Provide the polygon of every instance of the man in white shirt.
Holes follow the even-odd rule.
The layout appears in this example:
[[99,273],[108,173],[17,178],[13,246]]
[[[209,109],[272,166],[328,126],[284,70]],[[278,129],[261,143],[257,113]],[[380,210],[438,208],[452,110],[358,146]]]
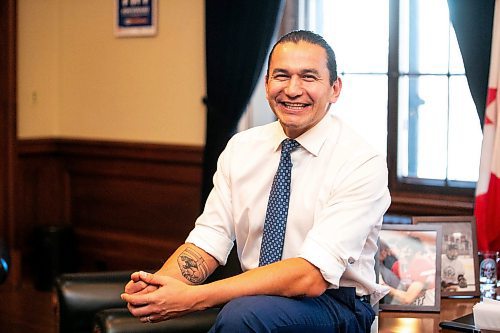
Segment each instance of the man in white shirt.
[[[274,46],[269,57],[266,84],[267,100],[279,121],[236,134],[228,143],[219,160],[213,188],[207,200],[205,208],[185,242],[155,274],[134,272],[122,296],[132,314],[145,322],[161,321],[219,305],[225,304],[210,332],[368,332],[375,315],[369,302],[375,303],[385,292],[384,288],[375,283],[374,261],[382,218],[390,203],[385,157],[376,152],[344,123],[327,112],[337,100],[342,88],[341,79],[337,77],[334,52],[321,36],[307,31],[294,31],[282,37]],[[280,149],[285,139],[295,139],[300,146],[290,153],[292,166],[289,200],[284,242],[280,260],[266,265],[259,265],[269,192],[280,160]],[[224,265],[235,242],[243,273],[230,278],[206,284],[200,284],[220,265]]]

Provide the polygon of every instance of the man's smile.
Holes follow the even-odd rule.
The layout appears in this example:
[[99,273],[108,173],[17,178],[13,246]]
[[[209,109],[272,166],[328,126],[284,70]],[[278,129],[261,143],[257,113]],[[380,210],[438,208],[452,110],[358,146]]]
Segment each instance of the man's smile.
[[312,104],[306,103],[301,103],[283,102],[279,102],[279,104],[283,106],[285,108],[290,110],[299,111],[311,105]]

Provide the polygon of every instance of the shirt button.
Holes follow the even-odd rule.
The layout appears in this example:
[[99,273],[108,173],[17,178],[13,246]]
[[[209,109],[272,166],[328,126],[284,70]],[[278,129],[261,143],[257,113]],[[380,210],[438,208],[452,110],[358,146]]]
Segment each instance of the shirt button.
[[351,257],[348,258],[348,263],[351,264],[351,265],[355,263],[355,259]]

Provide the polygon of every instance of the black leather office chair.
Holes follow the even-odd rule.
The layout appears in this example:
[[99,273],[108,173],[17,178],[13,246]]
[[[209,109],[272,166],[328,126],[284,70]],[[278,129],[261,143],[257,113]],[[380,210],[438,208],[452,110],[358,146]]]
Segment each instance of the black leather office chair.
[[[125,303],[120,297],[125,285],[130,279],[131,271],[121,271],[117,272],[80,273],[62,274],[56,279],[55,288],[57,299],[59,332],[63,333],[104,332],[108,333],[173,332],[196,333],[206,332],[215,320],[220,309],[216,308],[194,313],[178,318],[157,323],[144,324],[130,314]],[[235,249],[230,254],[226,265],[218,268],[205,282],[209,282],[235,275],[241,272],[239,261]]]

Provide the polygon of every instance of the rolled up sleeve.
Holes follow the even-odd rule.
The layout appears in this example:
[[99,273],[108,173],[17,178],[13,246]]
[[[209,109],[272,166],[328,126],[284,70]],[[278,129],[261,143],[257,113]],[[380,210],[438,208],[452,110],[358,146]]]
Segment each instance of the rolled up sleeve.
[[231,148],[230,141],[224,152],[220,155],[217,165],[217,171],[213,178],[214,186],[207,199],[203,213],[197,219],[194,228],[187,237],[186,242],[194,244],[213,256],[221,265],[225,265],[229,254],[234,244],[235,234],[231,205],[230,181],[229,172],[228,153]]
[[385,160],[382,156],[376,155],[368,159],[355,161],[352,168],[343,171],[334,183],[326,198],[322,199],[316,212],[314,225],[307,235],[298,255],[319,268],[325,280],[330,283],[333,288],[340,286],[340,280],[347,267],[356,267],[361,275],[366,273],[374,277],[373,258],[377,249],[376,242],[382,221],[382,218],[390,203],[390,197],[387,187],[387,170]]

